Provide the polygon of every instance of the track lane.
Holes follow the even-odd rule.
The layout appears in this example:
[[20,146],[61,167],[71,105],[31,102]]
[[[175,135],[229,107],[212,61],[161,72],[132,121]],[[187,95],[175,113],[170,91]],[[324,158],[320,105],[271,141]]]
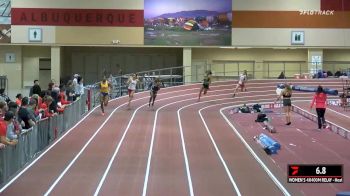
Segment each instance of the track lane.
[[[35,195],[43,195],[50,185],[60,173],[63,169],[74,157],[79,151],[86,142],[94,133],[97,128],[103,123],[105,119],[100,114],[99,108],[96,108],[81,124],[73,129],[62,140],[57,143],[32,166],[17,179],[8,187],[0,194],[9,195],[18,195],[24,193],[29,193]],[[123,97],[122,99],[116,100],[110,103],[111,107],[107,108],[105,112],[111,112],[113,106],[115,106],[125,101]],[[37,187],[34,190],[33,187]],[[69,150],[66,148],[69,147]]]
[[[230,127],[225,123],[218,112],[220,106],[202,110],[198,108],[203,114],[199,113],[203,116],[204,123],[208,126],[208,129],[212,135],[213,139],[218,142],[216,142],[234,178],[237,185],[240,189],[242,195],[258,195],[263,193],[265,195],[281,195],[282,193],[265,172],[261,168],[254,159],[247,151],[244,147],[239,139],[230,131]],[[253,183],[254,185],[254,189],[250,188]],[[221,103],[224,104],[225,100]],[[233,104],[231,103],[225,103],[228,104]]]
[[[307,119],[305,119],[298,114],[294,114],[292,126],[285,126],[283,116],[278,115],[274,115],[272,121],[273,125],[280,133],[274,134],[265,133],[277,139],[282,144],[282,149],[278,154],[278,156],[271,156],[271,160],[266,159],[265,163],[268,164],[273,165],[281,171],[275,172],[285,174],[281,179],[286,179],[287,168],[287,164],[297,163],[298,164],[332,164],[336,163],[344,164],[345,172],[350,165],[350,161],[347,158],[350,154],[343,148],[349,144],[349,141],[336,134],[329,131],[325,131],[320,132],[313,128],[307,128],[315,124],[315,123]],[[332,195],[340,191],[349,189],[348,183],[343,183],[339,184],[289,184],[293,187],[300,189],[305,195],[320,195],[321,193],[325,195]],[[249,124],[255,120],[255,116],[248,114],[243,116],[239,115],[232,118],[236,128],[242,133],[243,137],[247,139],[247,141],[261,131],[250,130]],[[227,108],[224,112],[227,117],[233,117],[229,113]],[[258,146],[255,142],[251,142],[251,146]]]
[[[170,89],[168,89],[170,90],[165,92],[169,93],[177,93],[182,92],[184,93],[188,91],[192,91],[196,93],[192,94],[195,96],[193,97],[197,97],[198,91],[200,84],[192,85],[187,88],[189,89],[184,90],[174,89],[176,88]],[[231,88],[228,90],[227,91],[232,93],[232,89],[231,91],[233,85],[231,85],[232,83],[232,81],[228,81],[230,82],[223,82],[217,83],[217,85],[227,86],[225,87],[216,87],[216,85],[215,83],[212,87],[211,91],[209,91],[209,96],[212,91],[213,90],[223,88],[221,89],[227,88]],[[238,96],[242,96],[243,99],[243,95],[246,95],[251,92],[242,92],[244,93],[239,93]],[[252,90],[256,88],[254,87],[248,87],[249,89],[247,90]],[[167,162],[171,162],[171,160],[168,156]],[[163,154],[169,151],[167,150],[163,152]],[[180,164],[174,164],[175,167]],[[271,89],[275,89],[272,85],[271,88]],[[79,175],[79,171],[75,174]],[[159,96],[156,98],[158,99],[161,97]],[[170,187],[171,184],[166,185]],[[73,165],[73,167],[78,167],[74,165]],[[161,181],[161,179],[157,179],[160,181]],[[147,97],[144,99],[147,100]],[[207,97],[203,97],[204,99]],[[169,149],[173,149],[175,148],[171,148]],[[162,162],[164,161],[160,161],[158,162]],[[152,190],[151,188],[148,190]],[[136,98],[138,94],[139,95],[138,93],[136,96]],[[156,191],[156,189],[153,190]],[[268,89],[270,88],[269,86]],[[214,100],[213,103],[215,102]],[[119,154],[117,157],[118,158]],[[167,190],[169,189],[164,189]],[[259,85],[258,83],[257,85]],[[143,111],[142,113],[144,113]],[[126,117],[125,119],[127,119]],[[128,141],[127,143],[129,143]],[[174,171],[173,173],[175,173]],[[65,187],[64,185],[63,187]],[[157,188],[156,186],[155,188]],[[176,107],[175,108],[176,110]],[[168,137],[169,139],[169,136]],[[153,162],[152,163],[153,165]]]
[[[91,193],[91,191],[98,181],[99,183],[99,178],[103,172],[105,167],[103,163],[106,159],[109,160],[109,158],[113,152],[114,147],[112,142],[110,140],[119,140],[121,136],[117,131],[111,133],[107,130],[110,130],[115,122],[120,123],[124,128],[130,117],[133,110],[125,111],[125,107],[121,107],[121,112],[114,114],[110,120],[108,126],[104,126],[96,136],[96,138],[90,138],[92,142],[91,144],[87,144],[86,149],[88,150],[83,150],[84,153],[82,153],[83,157],[77,157],[78,163],[74,161],[72,164],[73,168],[66,168],[68,177],[65,176],[56,180],[60,187],[56,187],[55,188],[56,184],[51,185],[52,190],[48,189],[47,194],[54,190],[54,194],[68,193],[75,194],[73,193],[87,194]],[[148,92],[138,93],[132,104],[132,108],[138,107],[138,105],[144,104],[144,101],[148,100]],[[104,151],[103,155],[106,155],[103,160],[96,162],[96,149]],[[192,91],[198,88],[194,88],[191,86],[187,86],[189,87],[179,90],[183,92]],[[160,97],[167,96],[178,92],[176,91],[172,91],[161,94],[160,93]],[[80,189],[81,186],[92,187],[89,189]],[[79,179],[83,176],[85,180],[81,181]],[[93,168],[97,169],[92,172],[91,173],[91,169]],[[98,165],[94,165],[91,163],[98,163]],[[113,138],[117,135],[120,137]],[[60,180],[64,180],[63,184]],[[70,187],[68,189],[62,187]],[[122,104],[125,105],[126,101]],[[172,90],[174,88],[169,88]],[[122,124],[124,121],[124,125]]]

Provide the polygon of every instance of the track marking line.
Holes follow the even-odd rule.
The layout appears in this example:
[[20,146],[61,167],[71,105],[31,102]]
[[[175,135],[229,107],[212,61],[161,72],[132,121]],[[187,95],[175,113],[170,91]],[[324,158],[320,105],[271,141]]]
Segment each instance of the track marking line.
[[[193,98],[182,100],[167,104],[157,109],[155,116],[154,124],[152,132],[152,136],[148,159],[147,164],[145,176],[143,191],[142,195],[145,196],[147,195],[147,190],[149,174],[151,161],[153,149],[153,145],[154,137],[156,129],[156,121],[158,114],[159,111],[165,107],[172,105],[176,103],[180,103],[186,101],[195,100],[198,98],[196,97],[194,98]],[[191,196],[193,196],[194,195],[193,190],[192,181],[191,177],[189,164],[188,162],[187,153],[185,145],[185,141],[184,139],[182,125],[180,121],[181,121],[181,119],[179,115],[179,109],[178,111],[179,127],[184,157],[186,170],[188,182],[189,184],[189,191]],[[221,96],[230,95],[233,93],[227,93],[229,94],[211,95],[205,97],[216,97]],[[213,100],[207,100],[209,101],[205,101],[194,103],[197,104],[209,102]],[[234,99],[232,98],[223,98],[226,99]],[[187,95],[181,95],[186,96],[190,94],[185,94]],[[224,91],[222,90],[216,90],[219,91]],[[177,97],[181,97],[181,96],[177,96]]]
[[90,138],[85,144],[81,150],[79,152],[71,161],[61,173],[59,176],[49,188],[44,195],[44,196],[48,196],[52,191],[53,189],[63,177],[66,173],[76,161],[85,150],[91,142],[102,129],[108,121],[117,110],[127,104],[125,103],[116,108],[111,112],[107,118],[102,124]]
[[329,108],[329,107],[325,110],[328,110],[342,116],[346,118],[350,118],[350,116],[346,115],[335,110]]
[[[120,105],[111,112],[107,118],[93,135],[87,142],[79,152],[71,161],[68,165],[54,182],[49,188],[48,190],[44,195],[46,196],[51,193],[53,189],[63,177],[71,167],[85,150],[91,142],[96,136],[115,112],[120,108],[126,105],[127,103],[128,102],[125,103]],[[166,98],[160,99],[157,101],[161,100],[165,100],[170,99],[176,97],[181,97],[190,95],[194,94],[198,94],[196,93],[188,93],[190,94],[185,94],[178,96],[174,96]],[[140,101],[138,100],[148,99],[148,97],[142,97],[134,100],[135,101]],[[102,184],[98,186],[98,192],[96,189],[95,194],[98,193],[103,183],[102,181]],[[220,90],[216,90],[218,91],[222,91],[231,90],[229,89],[224,89]],[[112,101],[126,97],[125,95],[124,97],[120,97],[116,99],[115,99]],[[99,107],[95,107],[89,114],[97,108]],[[146,106],[148,103],[141,106],[140,107]],[[214,95],[217,96],[223,96],[221,95]],[[146,94],[146,92],[143,92],[143,94]],[[118,150],[119,152],[119,148],[117,146]],[[82,118],[81,122],[83,120]],[[166,94],[168,93],[163,93]],[[114,160],[115,156],[113,159]]]
[[115,158],[116,157],[128,131],[133,120],[135,116],[139,109],[149,104],[144,104],[140,106],[134,111],[132,116],[122,136],[122,137],[118,143],[118,144],[112,156],[104,173],[95,191],[94,196],[97,196],[106,178]]
[[0,193],[1,193],[16,180],[25,172],[33,165],[42,157],[58,143],[67,135],[83,121],[95,110],[100,106],[98,106],[94,108],[79,121],[71,128],[67,131],[53,143],[43,152],[27,166],[13,178],[5,185],[0,189]]
[[[253,156],[260,165],[270,177],[277,186],[282,192],[284,195],[289,196],[291,195],[282,184],[274,175],[265,164],[258,156],[246,141],[225,115],[222,111],[230,107],[226,107],[225,107],[220,109],[220,113],[225,120],[232,129],[237,136],[242,142],[248,150]],[[233,106],[229,106],[231,107]]]
[[[1,193],[7,188],[25,172],[31,167],[41,158],[59,142],[63,139],[75,128],[83,121],[93,113],[96,109],[100,107],[100,105],[98,105],[95,107],[89,112],[79,121],[71,128],[67,131],[53,143],[43,152],[27,166],[12,179],[0,189],[0,193]],[[181,92],[194,90],[198,90],[198,88],[192,88],[188,89],[180,90],[178,91],[161,93],[158,95],[164,95]],[[113,102],[124,98],[127,98],[127,96],[123,96],[116,98],[109,101],[109,102]],[[138,101],[139,100],[148,99],[148,95],[147,97],[143,97],[133,100],[132,102]],[[184,86],[175,86],[173,87],[167,87],[167,89],[170,89],[182,87]],[[148,90],[143,92],[137,93],[138,95],[143,94],[147,94]],[[196,84],[189,84],[191,85],[187,85],[187,86],[198,85]],[[216,86],[214,87],[220,87],[220,85]],[[220,82],[215,82],[218,83],[222,83]],[[230,86],[228,85],[223,85],[226,86]],[[126,102],[125,104],[122,105],[126,105]]]
[[[52,144],[34,160],[20,172],[12,179],[0,189],[0,193],[2,192],[16,180],[33,165],[51,149],[60,141],[67,135],[77,126],[91,114],[95,109],[99,108],[99,106],[97,106],[94,108],[76,124],[71,128],[63,135],[57,140]],[[221,81],[215,82],[212,84],[221,83],[232,82],[236,82],[236,80],[231,80],[233,81]],[[127,96],[122,96],[115,99],[110,100],[110,102],[121,99],[126,97]],[[171,89],[176,88],[183,87],[183,85],[178,85],[180,86],[168,87],[167,88],[167,89]],[[178,93],[179,91],[175,92],[170,92],[158,94],[161,95],[173,93]],[[197,84],[189,84],[185,86],[191,86],[200,85],[200,83],[195,83]],[[191,89],[179,90],[182,91],[189,91],[195,89],[199,89],[197,88],[193,88]],[[275,82],[267,82],[273,84],[274,84],[279,81],[276,80]],[[147,92],[137,93],[138,94],[142,94],[148,92],[146,91]],[[147,97],[142,97],[144,98],[139,98],[142,99],[147,99]],[[332,83],[336,83],[338,81],[332,81]],[[297,83],[301,83],[298,81],[294,82]],[[231,86],[231,84],[227,85],[225,86]],[[219,86],[214,86],[213,84],[213,87],[217,87]],[[252,83],[246,83],[249,84],[254,84]],[[290,81],[294,81],[292,80],[287,80]],[[311,83],[313,82],[309,82],[307,83]],[[258,83],[256,84],[260,84],[262,83]]]
[[201,108],[198,112],[208,134],[215,149],[222,163],[229,178],[231,183],[235,190],[237,195],[240,196],[241,196],[241,194],[238,187],[231,174],[231,172],[227,166],[226,162],[225,161],[222,156],[220,151],[216,144],[215,140],[214,140],[208,127],[201,113],[202,109]]

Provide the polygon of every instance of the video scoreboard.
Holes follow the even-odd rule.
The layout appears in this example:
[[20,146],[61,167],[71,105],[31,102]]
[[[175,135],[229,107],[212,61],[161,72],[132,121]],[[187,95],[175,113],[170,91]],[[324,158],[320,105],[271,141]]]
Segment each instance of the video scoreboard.
[[292,164],[288,165],[288,183],[342,183],[343,181],[343,165],[327,165],[325,164],[317,165],[295,164]]

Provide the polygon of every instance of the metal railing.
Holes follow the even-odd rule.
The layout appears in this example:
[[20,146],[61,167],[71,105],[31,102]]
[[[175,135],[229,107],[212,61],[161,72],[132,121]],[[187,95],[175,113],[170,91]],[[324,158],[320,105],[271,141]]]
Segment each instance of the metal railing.
[[22,132],[18,138],[18,142],[16,146],[8,146],[4,149],[0,149],[0,180],[1,188],[7,182],[8,182],[11,177],[29,162],[35,158],[42,151],[52,143],[57,138],[66,131],[75,125],[84,115],[87,112],[86,107],[87,94],[84,94],[77,100],[66,107],[63,114],[55,115],[53,117],[47,118],[41,120],[33,127],[27,130],[22,130]]

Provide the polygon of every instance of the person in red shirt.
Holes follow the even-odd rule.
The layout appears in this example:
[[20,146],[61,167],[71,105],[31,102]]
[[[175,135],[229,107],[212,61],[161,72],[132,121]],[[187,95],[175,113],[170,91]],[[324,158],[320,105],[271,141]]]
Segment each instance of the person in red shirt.
[[52,101],[53,101],[51,96],[47,96],[44,102],[41,104],[40,109],[44,111],[44,118],[51,117],[54,115],[54,114],[49,111],[49,106],[51,105]]
[[60,89],[59,97],[59,101],[60,101],[62,105],[67,105],[71,103],[71,102],[66,100],[65,89],[64,90],[63,85]]
[[310,107],[310,111],[313,107],[313,105],[315,105],[318,119],[318,128],[320,131],[322,127],[327,129],[326,124],[325,116],[326,106],[327,97],[326,93],[323,92],[323,87],[320,85],[319,85],[311,103]]
[[16,104],[20,107],[22,103],[22,97],[23,99],[22,93],[21,95],[20,93],[16,95]]
[[6,137],[7,133],[7,126],[13,121],[14,117],[14,113],[10,111],[6,112],[3,120],[0,120],[0,142],[5,145],[11,145],[13,146],[17,144],[17,140],[10,140]]

